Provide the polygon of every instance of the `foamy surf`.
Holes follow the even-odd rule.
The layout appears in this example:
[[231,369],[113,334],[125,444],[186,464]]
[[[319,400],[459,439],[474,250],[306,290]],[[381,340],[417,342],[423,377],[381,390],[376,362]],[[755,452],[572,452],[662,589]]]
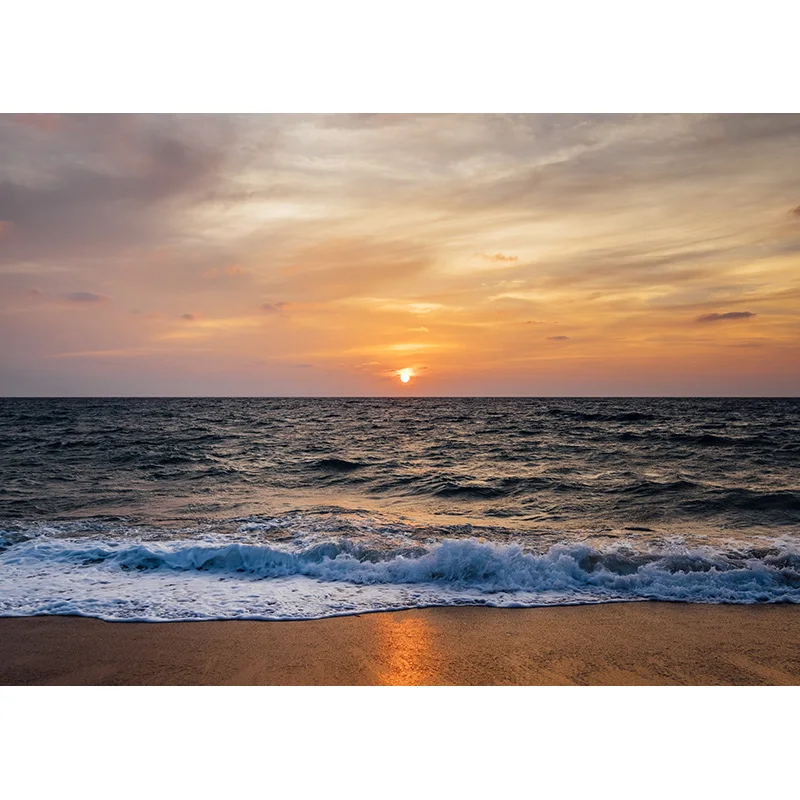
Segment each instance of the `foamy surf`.
[[666,547],[634,550],[629,544],[601,548],[580,542],[558,544],[538,554],[517,544],[499,544],[470,538],[388,547],[363,539],[309,537],[289,543],[232,540],[225,536],[155,540],[128,536],[123,539],[55,536],[46,528],[41,534],[19,541],[8,540],[0,558],[0,616],[56,614],[88,616],[111,621],[166,621],[231,619],[296,620],[432,606],[471,605],[522,607],[650,600],[708,603],[800,603],[800,549],[793,541],[778,541],[767,547]]

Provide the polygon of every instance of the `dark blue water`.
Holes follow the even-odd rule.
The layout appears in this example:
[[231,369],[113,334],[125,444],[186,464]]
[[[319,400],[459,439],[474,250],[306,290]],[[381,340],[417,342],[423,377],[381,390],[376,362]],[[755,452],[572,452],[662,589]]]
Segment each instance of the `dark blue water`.
[[[243,399],[0,399],[0,528],[6,563],[30,582],[30,570],[45,565],[50,587],[59,583],[59,562],[70,575],[63,611],[118,618],[186,618],[216,616],[302,617],[428,602],[494,602],[502,604],[577,601],[642,598],[669,594],[647,570],[714,578],[718,572],[738,581],[715,595],[699,585],[673,598],[728,602],[791,599],[796,591],[796,545],[800,531],[800,401],[793,399],[376,399]],[[226,600],[257,579],[262,594],[233,611],[200,587],[177,616],[173,604],[160,614],[136,592],[155,577],[185,575],[187,568],[235,584]],[[533,558],[557,559],[561,547],[585,575],[610,574],[608,581],[563,580],[564,563],[541,577]],[[281,588],[275,581],[304,578],[308,603],[264,605]],[[118,577],[134,569],[142,580],[124,589],[130,613],[108,612]],[[52,610],[52,596],[21,604],[19,592],[5,601],[7,614]],[[352,587],[343,606],[318,599],[331,588]],[[102,581],[113,578],[94,612],[91,597]],[[416,586],[413,598],[397,595],[397,587]],[[120,557],[121,548],[145,548]],[[615,581],[634,575],[637,585]]]

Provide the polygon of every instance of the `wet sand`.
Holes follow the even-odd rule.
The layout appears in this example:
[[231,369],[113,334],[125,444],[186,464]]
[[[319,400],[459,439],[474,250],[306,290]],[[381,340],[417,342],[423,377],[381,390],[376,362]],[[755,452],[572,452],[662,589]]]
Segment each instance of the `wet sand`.
[[73,617],[0,618],[0,684],[347,685],[619,685],[800,684],[800,606],[712,606],[648,602],[538,609],[444,608],[371,614],[315,621],[279,622],[110,623]]

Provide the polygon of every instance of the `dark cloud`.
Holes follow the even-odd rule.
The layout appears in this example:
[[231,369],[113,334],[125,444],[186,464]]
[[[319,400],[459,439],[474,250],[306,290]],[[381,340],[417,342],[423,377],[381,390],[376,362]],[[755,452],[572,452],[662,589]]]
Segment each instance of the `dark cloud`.
[[59,295],[60,299],[65,300],[71,303],[84,304],[90,304],[106,302],[112,299],[108,296],[85,291],[78,291]]
[[198,319],[198,315],[193,313],[183,313],[180,318],[186,321],[192,322],[197,320]]
[[797,206],[789,211],[789,215],[797,217],[800,218],[800,206]]
[[564,341],[569,339],[570,337],[563,335],[555,335],[557,336],[553,336],[545,337],[549,340],[554,341]]
[[[143,246],[158,239],[163,232],[170,229],[177,199],[184,208],[211,198],[219,185],[226,150],[217,143],[201,140],[192,134],[191,121],[183,118],[100,115],[83,115],[68,119],[63,128],[47,135],[48,149],[17,135],[20,124],[8,124],[8,118],[0,118],[0,162],[12,163],[15,170],[0,169],[0,219],[13,226],[14,236],[10,238],[0,257],[3,262],[48,257],[65,259],[109,252],[115,255],[125,246]],[[215,117],[203,122],[203,130],[214,130],[225,118]]]
[[707,323],[728,320],[748,319],[757,315],[755,313],[747,311],[743,311],[739,312],[711,313],[702,315],[696,318],[695,322],[703,323]]

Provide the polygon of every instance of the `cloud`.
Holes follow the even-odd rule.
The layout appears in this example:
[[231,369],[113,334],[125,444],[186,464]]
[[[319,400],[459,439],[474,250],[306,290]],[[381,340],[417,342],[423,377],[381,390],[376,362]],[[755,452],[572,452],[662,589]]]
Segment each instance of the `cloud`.
[[788,211],[789,215],[794,216],[800,218],[800,205]]
[[[439,349],[444,349],[446,346],[430,343],[402,343],[389,345],[384,349],[399,352],[409,352],[418,350]],[[377,349],[375,348],[369,348],[370,351]]]
[[[788,174],[781,175],[778,158],[765,158],[767,151],[788,153],[800,130],[800,115],[733,114],[729,115],[670,114],[620,115],[559,115],[525,115],[521,119],[495,118],[496,147],[502,150],[502,160],[516,157],[518,169],[470,174],[470,186],[459,187],[445,198],[461,208],[523,208],[529,202],[528,218],[546,217],[554,213],[571,216],[632,209],[644,202],[653,203],[654,192],[660,205],[684,198],[705,182],[723,180],[725,173],[743,175],[757,171],[772,184],[789,183]],[[752,185],[744,181],[731,185],[754,201]],[[520,158],[519,145],[527,146],[527,158]],[[695,204],[703,199],[698,195],[693,198]]]
[[5,117],[0,118],[0,219],[15,224],[14,235],[0,254],[0,261],[58,259],[64,262],[90,255],[117,255],[122,248],[147,245],[164,237],[181,220],[187,208],[213,199],[213,191],[222,191],[225,185],[220,170],[226,157],[223,136],[216,135],[225,118],[208,116],[200,126],[192,117],[160,115],[80,115],[64,118],[59,127],[44,137],[32,136],[29,128]]
[[260,319],[248,317],[208,317],[197,314],[187,313],[179,317],[192,325],[180,325],[156,336],[150,341],[192,340],[234,335],[239,331],[260,326]]
[[711,313],[702,315],[696,318],[695,322],[702,323],[707,323],[728,320],[748,319],[756,316],[755,313],[747,311],[743,311],[739,312]]
[[271,314],[275,314],[280,313],[291,304],[282,301],[277,303],[265,303],[260,306],[261,310],[266,313]]
[[[85,291],[78,291],[59,295],[60,298],[69,302],[79,304],[90,304],[101,303],[109,301],[111,298],[108,296]],[[38,290],[32,290],[32,292],[36,292]]]
[[415,302],[408,305],[408,309],[411,313],[418,314],[428,314],[443,307],[442,304],[434,303]]
[[553,336],[545,337],[549,340],[554,341],[564,341],[569,339],[571,337],[564,335],[555,335],[557,336]]
[[428,333],[430,329],[424,326],[420,326],[420,327],[411,328],[407,329],[412,332],[417,332]]
[[492,255],[483,253],[480,254],[480,257],[491,262],[509,263],[518,262],[519,258],[515,256],[506,255],[498,252]]
[[65,352],[57,353],[47,356],[48,358],[57,359],[88,358],[104,358],[111,357],[132,358],[151,355],[159,351],[148,348],[121,348],[117,349]]

